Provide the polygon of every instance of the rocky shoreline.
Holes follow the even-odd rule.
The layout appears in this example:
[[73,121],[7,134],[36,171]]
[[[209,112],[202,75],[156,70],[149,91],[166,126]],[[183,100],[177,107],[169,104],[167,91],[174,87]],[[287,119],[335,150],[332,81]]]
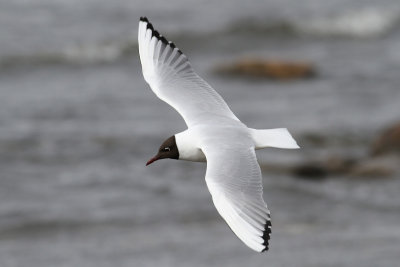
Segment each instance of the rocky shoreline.
[[316,70],[314,66],[311,62],[291,61],[277,60],[271,60],[248,58],[243,58],[230,63],[220,64],[213,69],[215,73],[223,75],[228,75],[252,78],[262,78],[274,80],[288,81],[302,79],[307,79],[316,76]]
[[308,179],[320,179],[332,176],[339,175],[347,177],[374,178],[394,177],[400,174],[400,123],[396,123],[383,131],[380,135],[375,138],[368,144],[367,153],[361,156],[346,156],[330,155],[317,159],[305,159],[304,161],[290,165],[285,165],[262,163],[261,166],[263,170],[271,172],[288,173],[292,174],[297,177]]

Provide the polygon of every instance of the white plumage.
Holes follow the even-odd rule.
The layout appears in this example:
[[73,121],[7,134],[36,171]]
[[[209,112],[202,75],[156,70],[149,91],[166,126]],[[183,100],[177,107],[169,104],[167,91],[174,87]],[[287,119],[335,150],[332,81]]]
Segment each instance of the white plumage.
[[262,197],[263,192],[261,171],[255,153],[255,149],[267,147],[298,148],[297,144],[286,129],[257,130],[248,128],[236,117],[222,98],[216,91],[194,72],[187,58],[173,43],[169,42],[153,28],[152,24],[145,18],[141,18],[138,31],[139,51],[144,78],[156,95],[178,111],[186,122],[188,129],[175,135],[176,143],[179,153],[179,159],[197,161],[207,161],[206,182],[217,210],[233,231],[245,244],[254,250],[260,252],[267,250],[271,231],[270,213]]

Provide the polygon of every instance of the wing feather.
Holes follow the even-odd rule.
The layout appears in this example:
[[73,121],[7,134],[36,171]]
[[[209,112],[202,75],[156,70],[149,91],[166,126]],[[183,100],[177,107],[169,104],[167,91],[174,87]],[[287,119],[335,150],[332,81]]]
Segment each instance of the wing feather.
[[213,116],[222,117],[238,120],[220,95],[207,83],[194,72],[187,58],[173,43],[168,41],[154,29],[151,23],[145,18],[141,18],[139,24],[138,37],[140,58],[142,65],[143,76],[154,92],[158,97],[169,104],[179,112],[189,127],[202,122]]
[[[201,147],[207,159],[206,182],[217,210],[227,223],[235,234],[248,246],[254,250],[261,252],[268,250],[268,244],[270,237],[271,230],[270,213],[262,197],[263,190],[262,185],[261,172],[255,154],[254,147],[250,146],[243,141],[244,145],[236,144],[232,149],[226,146],[214,145],[207,145],[208,142]],[[229,136],[225,140],[229,140]]]

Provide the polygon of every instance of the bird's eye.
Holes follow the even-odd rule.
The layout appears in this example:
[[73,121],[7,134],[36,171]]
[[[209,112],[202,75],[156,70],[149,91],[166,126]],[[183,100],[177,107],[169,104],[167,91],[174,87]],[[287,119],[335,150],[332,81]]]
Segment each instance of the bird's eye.
[[170,151],[170,147],[165,147],[163,150],[167,152],[168,151]]

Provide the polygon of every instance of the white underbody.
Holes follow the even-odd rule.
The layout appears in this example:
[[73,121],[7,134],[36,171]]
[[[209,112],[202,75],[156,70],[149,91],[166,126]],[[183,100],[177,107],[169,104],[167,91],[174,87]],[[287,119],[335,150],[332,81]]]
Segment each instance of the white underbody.
[[199,145],[199,143],[194,133],[193,129],[188,129],[184,131],[175,135],[175,139],[179,153],[179,160],[183,160],[199,162],[205,162],[206,158],[204,154]]
[[[239,131],[239,138],[236,139],[240,142],[241,138],[244,141],[250,137],[253,142],[254,149],[256,150],[269,147],[288,149],[297,149],[299,147],[286,128],[266,129],[261,130],[248,128],[240,122],[242,131]],[[206,158],[201,148],[202,132],[208,129],[209,131],[209,126],[199,126],[197,127],[192,127],[175,135],[177,145],[179,153],[179,159],[183,160],[199,162],[205,162]],[[233,125],[221,125],[219,126],[213,125],[214,131],[219,132],[218,136],[221,132],[233,130],[230,129]],[[233,122],[235,127],[240,123]],[[237,128],[234,130],[237,131]]]

